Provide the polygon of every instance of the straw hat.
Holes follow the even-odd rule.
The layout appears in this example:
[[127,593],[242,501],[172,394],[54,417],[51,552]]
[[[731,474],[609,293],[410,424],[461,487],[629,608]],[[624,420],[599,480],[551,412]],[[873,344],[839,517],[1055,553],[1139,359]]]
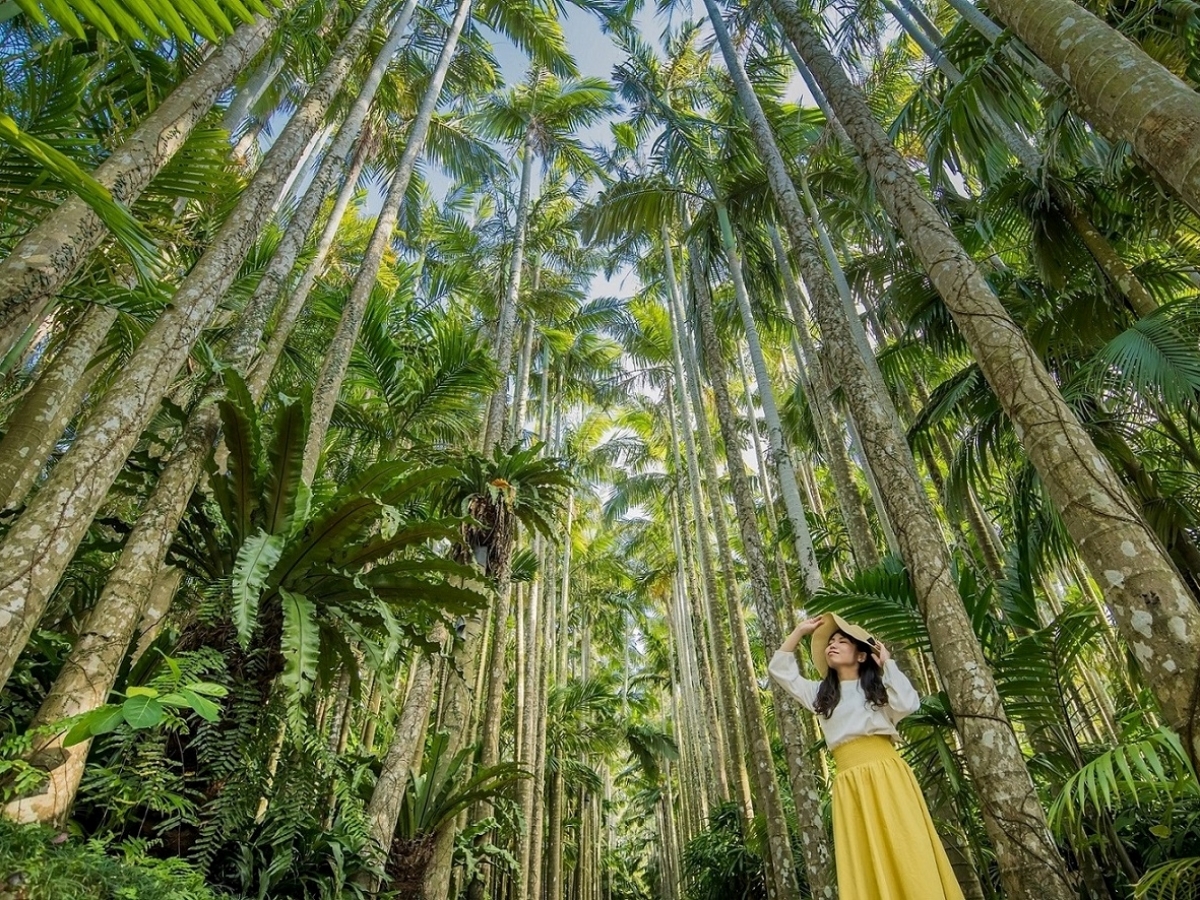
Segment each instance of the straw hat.
[[834,613],[824,613],[822,624],[812,633],[810,647],[813,661],[823,678],[827,674],[829,668],[826,658],[826,648],[830,639],[835,632],[840,631],[865,644],[874,645],[876,641],[872,634],[865,629],[849,622]]

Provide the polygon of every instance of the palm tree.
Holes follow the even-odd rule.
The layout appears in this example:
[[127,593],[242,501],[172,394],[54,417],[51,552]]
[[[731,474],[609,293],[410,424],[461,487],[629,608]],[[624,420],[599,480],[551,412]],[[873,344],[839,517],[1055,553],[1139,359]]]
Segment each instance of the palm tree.
[[[546,165],[560,164],[583,178],[594,174],[598,168],[574,133],[600,121],[612,111],[611,90],[601,79],[585,78],[562,80],[536,66],[525,85],[491,97],[478,112],[478,128],[494,139],[518,143],[522,163],[507,284],[501,299],[495,334],[496,362],[505,380],[513,362],[519,296],[523,275],[524,258],[533,188],[533,169],[536,158],[540,156]],[[490,448],[502,439],[508,408],[506,381],[492,398],[483,445]]]

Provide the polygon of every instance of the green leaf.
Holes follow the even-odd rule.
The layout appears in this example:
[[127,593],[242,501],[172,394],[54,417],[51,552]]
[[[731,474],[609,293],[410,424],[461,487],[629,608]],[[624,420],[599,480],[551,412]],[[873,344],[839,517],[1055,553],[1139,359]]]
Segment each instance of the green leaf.
[[311,690],[319,663],[319,638],[315,607],[308,598],[281,588],[280,593],[283,612],[283,625],[282,648],[284,659],[283,683],[295,697],[302,698]]
[[283,534],[291,531],[300,503],[299,491],[303,483],[301,478],[308,427],[307,403],[293,402],[281,407],[275,423],[275,436],[268,451],[268,467],[263,500],[266,530],[274,534]]
[[90,739],[95,736],[112,732],[125,720],[122,705],[106,704],[91,711],[81,716],[65,735],[63,743],[64,747],[70,747]]
[[126,700],[122,705],[122,714],[126,722],[132,727],[139,730],[153,727],[161,722],[164,716],[164,708],[159,700],[145,696],[135,696]]
[[233,618],[241,645],[247,648],[257,622],[259,601],[264,587],[282,552],[284,537],[280,535],[268,534],[260,530],[244,542],[237,555],[232,580]]
[[0,140],[42,166],[52,176],[86,203],[129,253],[141,277],[148,282],[157,279],[160,264],[157,247],[149,235],[126,207],[113,198],[111,192],[71,159],[48,144],[21,130],[16,121],[6,114],[0,113]]
[[141,686],[129,686],[126,691],[126,697],[144,696],[153,698],[158,696],[159,692],[155,689],[151,687]]

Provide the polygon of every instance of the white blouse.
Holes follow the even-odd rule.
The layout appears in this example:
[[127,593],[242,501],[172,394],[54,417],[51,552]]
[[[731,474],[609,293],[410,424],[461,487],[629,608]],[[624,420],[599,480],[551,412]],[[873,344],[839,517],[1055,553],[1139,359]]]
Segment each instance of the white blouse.
[[[888,705],[874,708],[867,700],[857,680],[841,681],[841,699],[828,718],[821,715],[817,717],[825,737],[827,746],[831,749],[853,738],[869,735],[899,736],[895,724],[918,709],[921,699],[910,682],[893,660],[889,659],[882,669],[882,681],[887,688]],[[775,653],[768,667],[769,674],[806,708],[812,712],[820,682],[802,678],[794,653],[779,650]]]

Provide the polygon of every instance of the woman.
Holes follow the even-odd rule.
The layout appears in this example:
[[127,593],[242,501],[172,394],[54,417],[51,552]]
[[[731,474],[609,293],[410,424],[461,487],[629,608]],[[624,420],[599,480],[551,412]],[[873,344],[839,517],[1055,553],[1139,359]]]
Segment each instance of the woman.
[[[827,743],[838,766],[833,788],[834,843],[840,900],[962,900],[963,896],[938,837],[916,779],[895,748],[896,723],[919,707],[920,698],[883,645],[864,629],[828,614],[803,621],[789,636],[769,664],[770,675],[805,707],[817,714]],[[801,638],[811,634],[812,659],[823,677],[820,682],[802,678],[794,653]]]

